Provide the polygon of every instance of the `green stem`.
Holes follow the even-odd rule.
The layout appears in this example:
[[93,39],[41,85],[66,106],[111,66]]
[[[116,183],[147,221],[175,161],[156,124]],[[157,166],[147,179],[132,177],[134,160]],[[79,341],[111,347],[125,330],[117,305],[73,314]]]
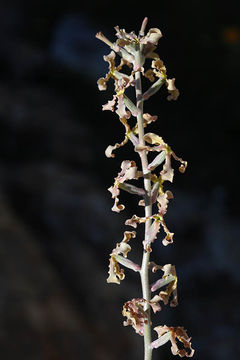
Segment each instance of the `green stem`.
[[[145,216],[149,218],[152,214],[151,193],[151,173],[148,169],[148,161],[146,151],[142,150],[140,153],[142,168],[144,180],[144,188],[146,193],[145,198]],[[145,145],[144,137],[143,114],[142,86],[141,83],[141,74],[138,70],[135,75],[135,88],[136,92],[137,108],[139,111],[137,118],[139,141],[141,147]],[[150,301],[149,276],[148,277],[149,271],[148,265],[149,261],[149,252],[143,250],[142,264],[140,273],[141,279],[143,298],[148,301]],[[144,309],[148,315],[148,322],[144,326],[144,360],[152,360],[152,349],[150,348],[151,340],[151,324],[150,307],[147,302]],[[147,220],[145,224],[145,237],[148,230],[151,225],[151,220]],[[140,50],[138,52],[138,60],[136,57],[136,62],[138,62],[141,55]]]

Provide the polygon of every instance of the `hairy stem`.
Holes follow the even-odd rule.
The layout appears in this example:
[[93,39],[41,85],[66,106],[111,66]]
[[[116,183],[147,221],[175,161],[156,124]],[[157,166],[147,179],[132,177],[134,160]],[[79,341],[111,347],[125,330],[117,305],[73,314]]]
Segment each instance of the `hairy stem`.
[[[148,169],[148,161],[146,151],[142,150],[140,153],[143,174],[144,176],[144,188],[146,192],[145,199],[145,216],[149,218],[152,214],[152,207],[150,193],[151,195],[151,181],[150,177],[151,173]],[[143,146],[145,145],[144,137],[143,114],[142,86],[141,83],[141,74],[138,70],[135,75],[135,87],[136,93],[137,107],[139,111],[137,118],[139,139],[140,145]],[[143,298],[148,301],[150,300],[149,278],[148,274],[149,252],[144,250],[143,253],[141,272],[140,270],[142,288]],[[151,338],[151,325],[150,306],[146,302],[145,309],[148,315],[148,322],[144,326],[144,349],[145,351],[144,360],[152,360],[152,349],[150,348]],[[148,230],[151,225],[151,220],[147,220],[145,224],[145,237]],[[139,59],[141,54],[139,49]]]

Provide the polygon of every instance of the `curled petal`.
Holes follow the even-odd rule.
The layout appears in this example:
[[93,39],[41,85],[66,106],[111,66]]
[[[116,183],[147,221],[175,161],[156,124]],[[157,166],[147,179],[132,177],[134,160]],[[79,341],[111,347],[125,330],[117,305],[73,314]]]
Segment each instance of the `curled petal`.
[[121,167],[122,170],[121,171],[118,175],[117,179],[119,183],[123,183],[127,180],[136,179],[138,179],[139,175],[136,164],[134,161],[126,160],[122,162]]
[[166,80],[167,86],[168,91],[170,95],[167,98],[167,100],[177,100],[177,99],[179,95],[179,91],[175,86],[175,78],[171,79]]
[[136,236],[136,232],[134,231],[125,231],[124,233],[124,237],[122,241],[123,242],[128,243],[131,238],[135,238]]
[[119,200],[116,196],[115,201],[113,207],[111,208],[112,210],[113,211],[118,213],[126,208],[125,207],[123,204],[118,204],[119,202]]
[[119,243],[117,243],[116,248],[112,251],[111,255],[117,255],[121,254],[126,258],[128,253],[131,249],[131,247],[128,243],[131,238],[135,238],[136,236],[136,232],[134,231],[125,231],[123,240]]
[[144,127],[145,127],[151,123],[156,121],[158,118],[159,117],[155,115],[151,115],[148,113],[144,113],[143,116],[143,121]]
[[165,163],[161,172],[160,172],[162,180],[167,181],[173,182],[174,172],[174,170],[171,166],[171,153],[167,152],[169,153],[166,153]]
[[120,144],[116,143],[114,146],[110,145],[106,148],[105,153],[106,157],[111,158],[111,157],[114,158],[115,156],[116,155],[112,154],[112,151],[118,148],[119,146],[120,148]]
[[154,73],[159,77],[167,75],[166,74],[166,68],[163,62],[160,58],[158,58],[152,61],[152,68],[154,69]]
[[162,36],[160,29],[156,28],[150,28],[146,36],[142,38],[140,42],[143,44],[152,43],[150,44],[157,45],[159,40]]
[[111,157],[114,158],[115,156],[115,154],[111,153],[115,150],[125,145],[128,141],[128,137],[126,135],[124,139],[121,143],[116,143],[114,146],[110,145],[106,148],[105,153],[106,157],[111,158]]
[[132,218],[125,221],[125,225],[127,225],[131,226],[135,228],[137,228],[137,226],[138,224],[146,222],[146,220],[149,218],[143,217],[138,217],[137,215],[133,215]]
[[130,127],[127,122],[127,119],[123,118],[120,118],[120,122],[124,125],[125,129],[125,136],[124,140],[120,143],[116,143],[114,146],[110,145],[109,145],[105,151],[105,155],[109,158],[111,157],[114,158],[115,156],[115,155],[111,153],[116,149],[121,147],[125,145],[128,141],[130,136],[129,135],[130,131]]
[[97,82],[98,88],[100,91],[105,91],[107,88],[107,82],[109,79],[108,77],[104,78],[102,77],[100,78],[99,78]]
[[104,55],[103,58],[107,63],[108,61],[109,66],[109,70],[111,70],[115,69],[115,61],[116,53],[115,55],[114,51],[111,51],[108,55]]
[[115,105],[116,101],[116,96],[114,95],[113,99],[108,101],[106,104],[102,105],[102,109],[103,111],[108,110],[114,112]]
[[162,138],[162,137],[159,136],[153,133],[146,133],[144,136],[144,140],[147,142],[151,144],[162,145],[166,145],[166,144]]
[[118,116],[119,115],[120,118],[124,118],[128,119],[132,116],[131,115],[130,111],[126,111],[126,107],[125,105],[124,98],[123,94],[119,94],[121,95],[117,96],[118,101],[117,104],[117,108],[116,112]]
[[176,155],[172,150],[172,155],[176,161],[182,162],[181,163],[181,164],[179,168],[179,171],[182,173],[184,173],[186,169],[187,165],[187,161],[185,161],[182,159],[176,156]]
[[150,262],[149,265],[149,269],[152,270],[153,274],[154,273],[159,270],[162,270],[163,267],[154,263],[155,262]]
[[159,55],[152,52],[155,50],[159,40],[162,36],[161,32],[159,29],[155,28],[151,28],[148,32],[146,36],[145,36],[140,39],[140,43],[143,44],[143,53],[146,58],[148,57],[152,58]]
[[120,192],[117,185],[115,185],[108,188],[109,193],[110,191],[112,195],[112,197],[114,200],[114,206],[112,207],[112,211],[120,213],[119,212],[123,210],[124,210],[125,206],[121,204],[117,204],[119,203],[118,195],[119,197]]
[[168,229],[166,225],[166,224],[162,218],[161,223],[166,234],[165,238],[162,241],[163,245],[166,246],[170,244],[171,243],[173,243],[173,239],[174,233],[171,233]]
[[169,199],[172,199],[173,197],[173,195],[171,191],[167,190],[164,194],[160,195],[157,197],[159,213],[162,215],[164,215],[166,214],[169,201]]
[[123,254],[126,259],[128,252],[132,251],[131,250],[131,246],[125,242],[120,242],[122,243],[117,243],[117,244],[116,248],[112,251],[111,255],[114,255],[116,259],[116,255]]
[[120,268],[116,260],[111,256],[110,258],[109,269],[109,276],[107,279],[107,283],[113,283],[120,284],[120,280],[123,280],[125,276],[124,271],[125,270],[120,269]]
[[155,78],[153,69],[148,69],[144,74],[145,77],[147,78],[152,82],[154,82]]

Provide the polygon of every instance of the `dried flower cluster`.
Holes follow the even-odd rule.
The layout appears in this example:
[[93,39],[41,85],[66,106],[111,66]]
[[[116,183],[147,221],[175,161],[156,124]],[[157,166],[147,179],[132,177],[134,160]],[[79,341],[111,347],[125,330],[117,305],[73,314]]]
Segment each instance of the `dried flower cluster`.
[[[108,64],[109,70],[107,74],[99,79],[97,83],[100,91],[106,90],[110,78],[114,81],[115,92],[112,99],[103,106],[103,110],[109,110],[116,113],[125,129],[125,136],[122,142],[107,146],[105,153],[108,158],[115,157],[114,151],[123,146],[129,141],[133,144],[134,150],[140,157],[142,167],[139,171],[135,161],[131,160],[122,161],[121,169],[109,190],[114,200],[113,211],[118,212],[124,210],[125,206],[119,203],[120,190],[139,196],[139,205],[145,208],[145,216],[134,215],[124,223],[136,229],[139,223],[145,223],[145,236],[142,242],[143,248],[143,257],[141,266],[128,258],[128,254],[131,250],[130,240],[136,237],[136,231],[125,231],[123,239],[112,251],[110,255],[109,274],[107,282],[119,284],[126,277],[122,266],[140,273],[143,293],[142,298],[136,298],[126,302],[123,307],[124,325],[131,325],[139,335],[144,336],[145,350],[145,360],[151,360],[152,349],[157,348],[170,341],[173,355],[192,357],[194,352],[191,346],[190,339],[183,327],[158,326],[153,329],[157,332],[158,337],[155,341],[151,341],[151,320],[150,311],[156,312],[161,311],[161,303],[174,307],[178,304],[177,293],[177,277],[175,268],[172,264],[157,265],[149,260],[152,246],[161,228],[166,232],[161,244],[165,246],[173,242],[173,233],[168,229],[164,218],[168,208],[169,200],[173,198],[172,192],[164,189],[165,181],[173,182],[174,172],[171,163],[173,159],[180,163],[179,170],[183,174],[188,163],[177,156],[166,142],[159,136],[151,132],[145,133],[144,129],[153,122],[157,121],[157,117],[143,112],[143,104],[165,84],[168,92],[167,100],[177,100],[179,92],[175,85],[175,79],[168,79],[166,68],[163,62],[155,51],[162,35],[160,30],[152,27],[145,36],[144,34],[148,18],[145,18],[138,36],[133,32],[128,33],[123,29],[115,27],[117,40],[113,43],[100,32],[95,36],[108,45],[111,49],[110,53],[103,58]],[[149,271],[155,272],[160,270],[164,273],[154,284],[149,285]],[[146,77],[152,83],[147,90],[143,93],[141,81],[142,76]],[[135,87],[136,95],[136,101],[130,99],[126,94],[127,90],[131,86]],[[157,153],[153,161],[149,164],[147,155],[150,151]],[[144,65],[147,58],[152,59],[150,69],[145,70]],[[178,348],[177,339],[183,344],[183,348]],[[137,186],[133,182],[138,180],[143,185]],[[117,54],[120,59],[117,64],[116,58]],[[128,68],[128,75],[123,71]],[[153,213],[153,205],[156,209]]]

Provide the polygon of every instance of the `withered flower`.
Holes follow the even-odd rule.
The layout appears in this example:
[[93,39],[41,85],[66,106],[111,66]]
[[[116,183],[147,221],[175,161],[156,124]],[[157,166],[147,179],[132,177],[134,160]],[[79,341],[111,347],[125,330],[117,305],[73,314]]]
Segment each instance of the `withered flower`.
[[124,304],[122,314],[128,319],[123,323],[125,327],[126,326],[130,325],[135,329],[136,333],[142,336],[144,335],[144,326],[148,321],[148,316],[146,311],[144,311],[145,300],[140,298],[136,298],[138,299],[133,299],[130,301],[128,301]]
[[138,179],[141,175],[141,174],[137,169],[136,163],[133,161],[126,160],[122,162],[121,167],[121,171],[115,179],[114,185],[112,186],[108,189],[111,193],[113,198],[115,200],[113,208],[112,206],[112,211],[119,212],[125,208],[124,205],[118,205],[119,201],[118,197],[120,194],[119,185],[124,183],[125,181],[134,179]]
[[[191,344],[191,338],[189,338],[186,332],[183,327],[169,327],[165,325],[163,326],[158,326],[154,328],[158,335],[158,339],[152,342],[151,344],[151,348],[157,348],[163,345],[168,341],[170,341],[172,346],[171,345],[171,350],[173,355],[178,355],[181,357],[192,357],[194,354],[194,349],[192,349]],[[178,340],[183,343],[184,347],[184,349],[179,349],[177,344],[177,340]]]
[[159,302],[161,299],[164,303],[164,305],[167,305],[169,301],[170,296],[172,295],[172,299],[169,306],[173,307],[177,306],[178,302],[177,295],[177,278],[176,273],[175,266],[174,266],[170,264],[165,264],[161,269],[164,273],[161,279],[158,280],[152,284],[150,288],[152,292],[154,292],[159,289],[165,286],[167,286],[166,287],[165,291],[161,290],[159,294]]

